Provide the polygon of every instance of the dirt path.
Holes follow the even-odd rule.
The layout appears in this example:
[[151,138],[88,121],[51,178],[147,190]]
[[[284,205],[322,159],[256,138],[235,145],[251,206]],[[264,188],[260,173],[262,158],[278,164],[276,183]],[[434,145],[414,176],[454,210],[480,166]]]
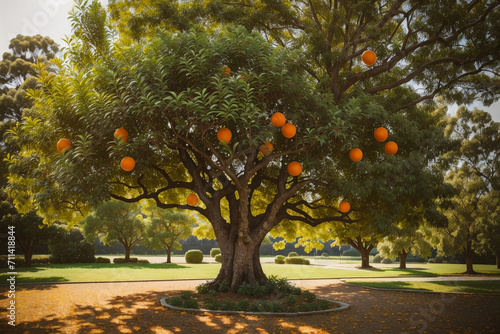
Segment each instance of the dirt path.
[[321,296],[349,303],[351,307],[344,311],[321,315],[283,318],[279,317],[233,316],[188,313],[169,310],[160,306],[159,299],[164,296],[176,294],[178,290],[191,289],[202,281],[178,281],[119,283],[73,284],[18,286],[16,293],[16,305],[17,327],[7,326],[6,310],[9,300],[4,286],[0,289],[0,333],[107,333],[270,333],[479,333],[500,333],[500,296],[477,295],[429,294],[405,292],[380,291],[333,283],[333,280],[313,280],[309,281],[295,281],[298,286],[307,288]]

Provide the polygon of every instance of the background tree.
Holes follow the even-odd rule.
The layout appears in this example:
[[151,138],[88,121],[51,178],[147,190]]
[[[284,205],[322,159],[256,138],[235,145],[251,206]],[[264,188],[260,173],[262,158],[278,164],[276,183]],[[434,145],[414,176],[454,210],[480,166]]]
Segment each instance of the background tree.
[[480,231],[478,235],[479,247],[479,251],[484,254],[491,253],[495,254],[497,267],[500,270],[500,193],[496,191],[491,191],[483,203],[486,213],[485,217],[482,217],[480,224]]
[[20,247],[24,255],[26,265],[31,266],[32,255],[35,248],[39,242],[49,239],[55,235],[55,226],[48,226],[43,224],[43,218],[37,215],[35,211],[31,211],[25,214],[18,213],[12,202],[4,191],[0,191],[0,230],[7,235],[8,226],[15,226],[16,238],[16,242]]
[[83,229],[86,240],[93,242],[98,237],[106,245],[118,242],[124,246],[125,252],[125,260],[130,261],[130,252],[133,247],[145,239],[147,228],[146,223],[139,211],[140,206],[117,201],[108,201],[98,206],[92,214],[87,217],[83,222]]
[[[499,87],[498,64],[500,20],[500,2],[495,0],[475,1],[415,1],[393,0],[381,2],[359,0],[351,1],[324,0],[314,1],[298,0],[276,1],[249,1],[238,0],[229,2],[220,0],[193,1],[153,0],[137,2],[122,0],[110,0],[111,14],[116,27],[124,33],[137,39],[145,37],[156,27],[186,31],[196,25],[212,28],[230,23],[244,26],[250,31],[260,31],[270,42],[295,50],[300,50],[301,64],[316,81],[325,88],[330,90],[337,101],[349,96],[357,87],[367,93],[381,95],[388,99],[388,105],[395,110],[408,107],[440,95],[462,104],[477,99],[488,105],[498,99]],[[378,59],[373,67],[367,69],[360,61],[360,56],[368,49],[375,51]],[[409,84],[421,87],[424,93],[416,94],[413,89],[399,89]]]
[[390,233],[384,238],[382,242],[377,245],[377,249],[382,257],[388,258],[392,259],[396,257],[399,259],[399,269],[406,269],[406,265],[407,255],[411,252],[413,256],[418,256],[427,257],[431,255],[432,247],[428,239],[429,239],[430,230],[424,226],[418,227],[413,224],[408,224],[400,223],[392,229]]
[[188,237],[193,234],[193,230],[197,226],[192,217],[191,217],[186,213],[181,211],[165,210],[154,208],[150,210],[145,211],[150,222],[147,230],[148,244],[154,249],[165,249],[167,254],[167,259],[166,263],[171,263],[171,253],[173,249],[182,250],[182,246],[179,241]]

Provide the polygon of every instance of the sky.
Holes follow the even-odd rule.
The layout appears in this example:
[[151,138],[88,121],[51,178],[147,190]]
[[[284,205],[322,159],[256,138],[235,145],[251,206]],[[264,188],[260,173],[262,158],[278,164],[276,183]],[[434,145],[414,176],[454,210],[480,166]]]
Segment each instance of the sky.
[[[61,46],[66,46],[62,39],[71,33],[71,28],[68,14],[71,10],[73,6],[73,0],[0,0],[0,55],[9,50],[8,47],[10,40],[18,34],[29,35],[34,35],[38,34],[51,37],[57,43]],[[476,107],[489,112],[492,116],[494,121],[500,122],[500,100],[489,107],[485,107],[479,102],[474,103],[470,107]],[[452,105],[448,107],[448,111],[452,116],[458,107],[457,105]],[[102,4],[107,5],[108,0],[99,0]]]

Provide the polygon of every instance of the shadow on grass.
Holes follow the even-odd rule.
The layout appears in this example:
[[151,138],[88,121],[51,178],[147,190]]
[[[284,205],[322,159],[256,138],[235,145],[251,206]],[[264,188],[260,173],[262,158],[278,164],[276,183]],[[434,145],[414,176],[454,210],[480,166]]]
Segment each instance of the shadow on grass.
[[[26,272],[38,272],[43,270],[54,269],[114,269],[118,268],[139,269],[176,269],[188,268],[190,267],[173,263],[168,264],[166,263],[153,264],[131,263],[116,264],[96,263],[75,263],[73,264],[53,264],[44,266],[28,267],[23,267],[18,269],[17,272],[21,273]],[[3,272],[7,272],[4,269]]]
[[[396,281],[392,282],[350,282],[348,283],[358,285],[362,287],[364,286],[380,288],[385,289],[415,289],[411,282],[407,282]],[[421,288],[417,290],[432,291],[431,289]]]

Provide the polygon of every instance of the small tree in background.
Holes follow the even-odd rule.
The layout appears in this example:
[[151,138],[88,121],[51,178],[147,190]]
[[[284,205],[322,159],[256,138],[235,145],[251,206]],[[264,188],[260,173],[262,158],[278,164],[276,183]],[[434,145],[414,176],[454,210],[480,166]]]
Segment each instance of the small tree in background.
[[123,245],[125,249],[125,261],[129,261],[131,249],[145,238],[146,234],[146,223],[141,214],[137,204],[129,204],[118,201],[108,201],[98,206],[93,213],[86,218],[83,222],[83,229],[85,238],[90,241],[94,241],[97,236],[106,246],[117,242]]
[[187,238],[193,234],[193,230],[197,225],[195,222],[193,217],[190,217],[186,212],[175,210],[165,210],[154,208],[148,212],[146,210],[150,223],[147,229],[147,238],[149,246],[154,249],[165,249],[167,253],[167,259],[166,263],[171,263],[171,254],[172,250],[182,250],[182,246],[179,242],[179,240]]

